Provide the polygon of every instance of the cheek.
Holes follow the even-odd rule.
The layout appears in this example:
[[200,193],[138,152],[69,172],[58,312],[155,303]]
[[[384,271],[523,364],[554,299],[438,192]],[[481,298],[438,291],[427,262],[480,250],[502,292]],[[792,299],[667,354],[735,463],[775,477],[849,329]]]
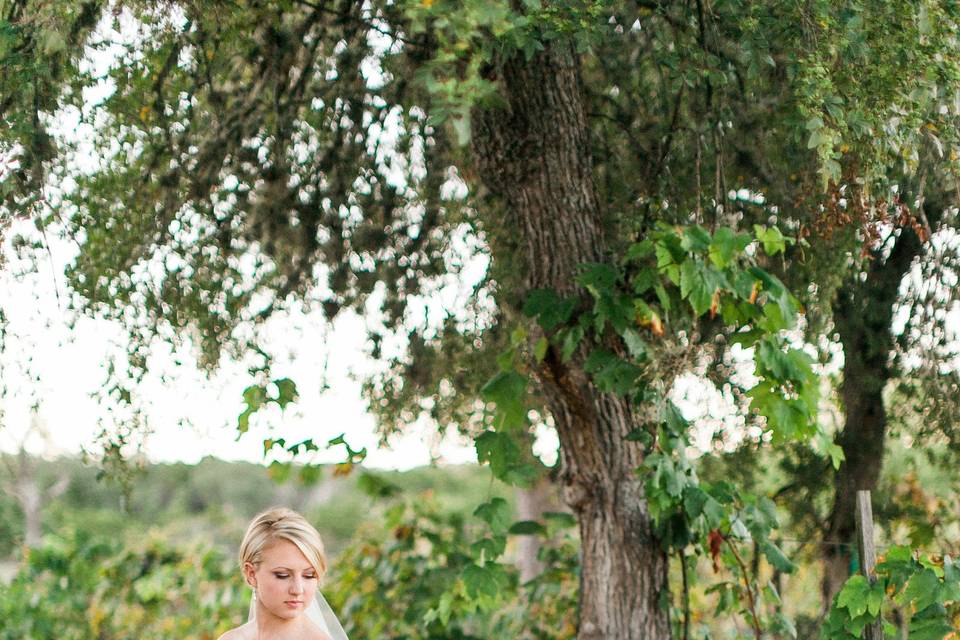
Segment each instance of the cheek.
[[272,576],[267,576],[261,583],[267,592],[272,594],[284,592],[286,588],[286,581]]

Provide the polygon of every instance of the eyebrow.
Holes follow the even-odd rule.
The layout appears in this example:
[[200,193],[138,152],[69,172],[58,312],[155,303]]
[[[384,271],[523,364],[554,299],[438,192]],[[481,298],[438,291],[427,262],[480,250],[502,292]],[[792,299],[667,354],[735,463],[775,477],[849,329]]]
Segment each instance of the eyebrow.
[[[271,569],[273,571],[281,570],[290,571],[295,571],[297,570],[286,567],[282,566],[278,566]],[[315,569],[311,566],[302,569],[302,571],[315,571]]]

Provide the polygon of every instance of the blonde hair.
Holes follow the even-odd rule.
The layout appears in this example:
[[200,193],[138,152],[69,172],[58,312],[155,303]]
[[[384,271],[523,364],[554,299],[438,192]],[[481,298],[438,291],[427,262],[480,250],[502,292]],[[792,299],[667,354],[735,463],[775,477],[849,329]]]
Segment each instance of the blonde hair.
[[327,561],[322,540],[317,530],[300,514],[288,508],[275,507],[261,513],[252,520],[245,534],[240,547],[239,556],[241,568],[248,562],[255,566],[261,561],[263,552],[277,540],[286,540],[296,545],[320,576],[326,573]]

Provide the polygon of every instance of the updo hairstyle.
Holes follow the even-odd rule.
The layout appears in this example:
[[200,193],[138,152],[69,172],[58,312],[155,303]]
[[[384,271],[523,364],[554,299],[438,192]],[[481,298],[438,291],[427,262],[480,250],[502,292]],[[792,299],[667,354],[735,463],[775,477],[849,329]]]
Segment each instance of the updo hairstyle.
[[317,572],[320,579],[327,571],[327,561],[322,540],[317,530],[300,514],[290,509],[282,507],[276,507],[267,510],[255,517],[248,527],[239,550],[239,557],[241,568],[248,562],[255,566],[261,563],[263,552],[278,540],[286,540],[296,545]]

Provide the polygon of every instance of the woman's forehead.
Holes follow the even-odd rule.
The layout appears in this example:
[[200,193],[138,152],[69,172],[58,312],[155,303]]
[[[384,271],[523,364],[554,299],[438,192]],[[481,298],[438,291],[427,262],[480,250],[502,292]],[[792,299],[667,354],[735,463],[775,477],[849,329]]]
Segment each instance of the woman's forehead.
[[302,552],[295,544],[288,540],[282,539],[277,539],[268,544],[262,551],[261,559],[261,563],[269,568],[280,566],[290,569],[303,569],[312,568],[312,564],[308,560]]

